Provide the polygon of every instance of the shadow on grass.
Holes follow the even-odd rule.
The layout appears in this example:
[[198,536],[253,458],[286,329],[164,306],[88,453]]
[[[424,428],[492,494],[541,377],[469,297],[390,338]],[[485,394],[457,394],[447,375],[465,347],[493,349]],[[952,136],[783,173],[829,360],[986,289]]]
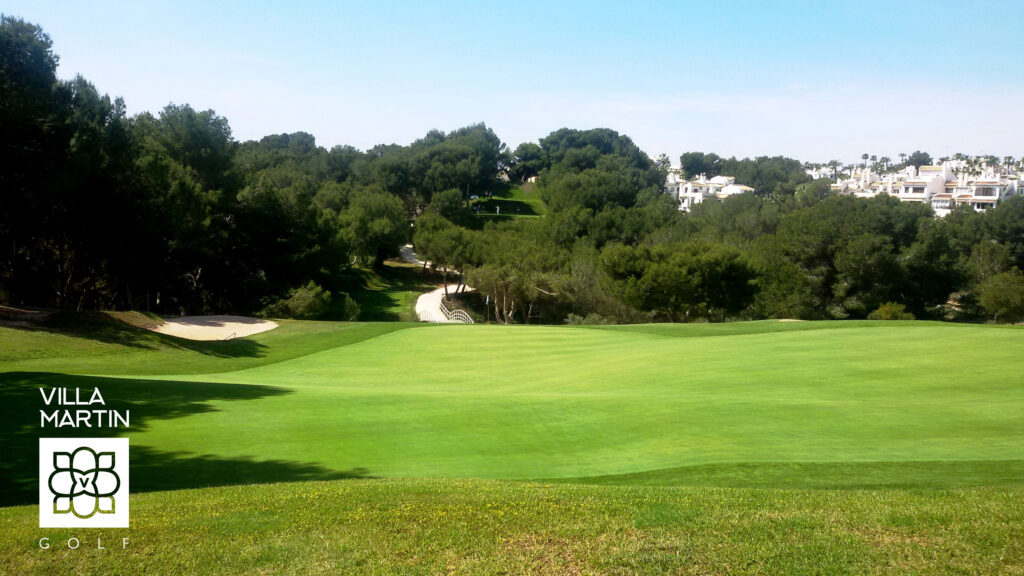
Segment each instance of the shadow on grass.
[[358,284],[350,287],[348,292],[360,307],[359,321],[416,321],[413,309],[406,311],[406,317],[402,318],[402,314],[394,309],[402,307],[401,293],[424,293],[434,289],[433,282],[440,282],[440,275],[434,271],[429,269],[424,271],[419,265],[387,265],[374,271],[360,271]]
[[244,338],[238,338],[222,341],[195,341],[173,337],[130,325],[103,312],[90,312],[54,312],[42,320],[30,323],[24,322],[3,324],[16,330],[55,333],[110,344],[143,349],[180,349],[218,357],[263,357],[266,352],[266,345]]
[[507,200],[493,198],[482,200],[477,203],[481,208],[484,214],[495,214],[497,208],[500,208],[500,214],[507,217],[518,216],[538,216],[539,214],[535,211],[533,206],[525,202],[517,200]]
[[[269,386],[108,378],[48,373],[11,372],[0,374],[0,394],[3,398],[4,414],[0,424],[0,444],[4,449],[4,456],[0,461],[0,506],[35,503],[38,496],[38,438],[43,437],[110,437],[128,435],[146,429],[151,421],[184,417],[217,410],[209,402],[255,400],[292,393],[288,390]],[[165,452],[146,447],[131,446],[130,451],[131,492],[136,492],[256,483],[365,477],[367,470],[335,471],[314,464],[288,461],[261,461],[245,458],[226,458],[177,452]],[[130,428],[40,428],[40,410],[50,413],[58,408],[130,411]],[[75,387],[82,389],[82,399],[90,397],[93,388],[99,388],[106,403],[102,406],[59,407],[45,405],[41,389],[68,388],[72,399]]]

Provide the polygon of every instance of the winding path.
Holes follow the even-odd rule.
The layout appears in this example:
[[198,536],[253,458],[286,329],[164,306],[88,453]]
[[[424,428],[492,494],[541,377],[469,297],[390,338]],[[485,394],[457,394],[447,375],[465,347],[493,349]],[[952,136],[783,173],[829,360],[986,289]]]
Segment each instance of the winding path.
[[[443,286],[432,291],[419,296],[416,303],[416,311],[418,318],[422,321],[436,323],[461,323],[460,321],[447,319],[441,309],[441,304],[444,294],[445,288]],[[456,284],[449,284],[448,289],[451,293],[459,286]]]
[[[420,321],[435,323],[462,323],[457,320],[448,320],[441,309],[441,304],[446,288],[442,286],[432,291],[421,295],[417,299],[415,310]],[[401,256],[405,261],[423,266],[424,262],[418,258],[411,243],[401,247]],[[448,292],[453,292],[460,285],[456,284],[448,284]],[[465,291],[472,291],[473,288],[466,286]]]

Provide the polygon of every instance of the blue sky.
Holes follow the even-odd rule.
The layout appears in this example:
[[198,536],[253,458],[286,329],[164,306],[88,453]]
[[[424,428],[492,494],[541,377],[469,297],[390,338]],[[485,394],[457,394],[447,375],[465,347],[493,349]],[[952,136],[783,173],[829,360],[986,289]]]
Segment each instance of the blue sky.
[[7,0],[3,11],[41,25],[54,41],[62,78],[82,74],[102,91],[125,98],[129,112],[157,111],[169,102],[186,103],[227,117],[238,140],[300,130],[312,133],[321,145],[349,144],[364,149],[380,143],[408,143],[434,128],[447,131],[482,120],[511,146],[543,137],[557,128],[609,127],[631,136],[651,156],[695,150],[740,156],[784,154],[808,161],[857,160],[863,152],[891,157],[920,148],[940,157],[956,152],[1024,156],[1024,115],[1019,113],[1024,77],[1024,27],[1019,26],[1020,2],[794,2],[469,2],[59,2]]

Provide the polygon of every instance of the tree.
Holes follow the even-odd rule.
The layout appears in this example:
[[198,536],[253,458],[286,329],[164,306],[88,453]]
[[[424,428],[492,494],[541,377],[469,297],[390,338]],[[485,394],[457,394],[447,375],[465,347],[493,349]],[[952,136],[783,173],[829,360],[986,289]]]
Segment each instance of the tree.
[[991,314],[995,322],[1001,321],[1013,322],[1024,318],[1024,273],[1015,267],[1008,271],[994,275],[985,281],[979,286],[978,293],[979,302],[983,308]]
[[910,155],[906,160],[906,164],[919,168],[926,165],[931,165],[933,162],[931,155],[925,152],[920,151],[916,151]]
[[67,123],[70,114],[68,94],[62,89],[55,76],[58,58],[53,52],[51,38],[38,27],[7,15],[0,15],[0,207],[0,297],[12,302],[45,305],[50,302],[39,297],[47,298],[53,293],[51,268],[56,254],[47,241],[51,231],[60,231],[60,223],[52,223],[51,212],[59,208],[60,178],[70,139]]
[[655,165],[657,169],[667,175],[671,168],[671,161],[669,157],[665,154],[660,154],[655,161]]
[[810,205],[825,198],[831,190],[829,181],[824,179],[819,179],[797,185],[794,195],[795,198],[801,205],[806,206]]
[[430,210],[452,221],[464,208],[464,201],[462,192],[456,189],[450,189],[438,193],[433,196],[430,206]]
[[539,175],[541,171],[547,167],[546,157],[542,149],[538,144],[531,142],[523,142],[514,150],[512,164],[509,171],[509,178],[514,181],[524,182],[531,177]]
[[680,160],[680,166],[684,177],[691,179],[695,178],[701,174],[705,174],[709,178],[722,174],[722,159],[717,155],[713,153],[707,154],[700,152],[688,152],[681,155]]
[[349,210],[343,217],[346,221],[355,245],[360,255],[375,267],[380,268],[387,258],[397,256],[400,248],[408,239],[410,232],[409,224],[402,201],[394,195],[374,189],[362,189],[353,195]]

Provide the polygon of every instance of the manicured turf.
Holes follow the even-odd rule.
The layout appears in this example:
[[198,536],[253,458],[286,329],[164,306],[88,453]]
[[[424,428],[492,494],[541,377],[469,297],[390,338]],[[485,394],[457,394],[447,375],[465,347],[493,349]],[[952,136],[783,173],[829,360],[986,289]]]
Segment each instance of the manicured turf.
[[[242,486],[133,495],[131,530],[39,530],[35,507],[0,508],[0,574],[539,574],[550,575],[583,574],[978,574],[1019,573],[1024,565],[1024,489],[1016,487],[939,490],[769,490],[763,489],[547,485],[479,480],[351,480]],[[67,538],[75,536],[82,542],[79,550],[67,550]],[[41,537],[50,537],[51,550],[37,549]],[[119,549],[125,536],[130,538],[128,550]],[[96,550],[98,536],[106,550]]]
[[[399,329],[411,325],[290,323],[250,340],[255,348],[235,356],[209,347],[163,348],[169,339],[148,340],[150,347],[128,345],[114,353],[103,343],[61,347],[58,357],[0,363],[8,402],[31,413],[39,386],[100,387],[109,401],[132,409],[132,449],[158,456],[172,454],[167,465],[194,466],[196,457],[221,464],[191,480],[201,486],[237,481],[230,472],[236,464],[269,462],[324,474],[553,480],[641,474],[662,484],[717,485],[692,472],[694,466],[776,466],[776,486],[820,486],[815,474],[832,475],[828,464],[879,464],[868,484],[898,484],[905,477],[897,463],[956,463],[970,477],[972,465],[1002,467],[995,477],[1020,481],[1024,449],[1024,331],[1012,328],[921,323],[757,323],[720,325],[645,326],[593,329],[567,327],[435,326]],[[22,350],[53,337],[21,332]],[[825,465],[779,475],[791,463]],[[76,373],[128,376],[132,379],[71,375]],[[290,479],[276,469],[267,479]],[[21,357],[16,341],[7,357]],[[189,408],[165,408],[184,399]]]
[[[0,433],[8,453],[0,466],[3,505],[35,500],[39,386],[100,387],[110,408],[131,409],[132,492],[177,491],[133,496],[133,551],[126,555],[87,553],[40,556],[35,552],[34,506],[0,510],[6,549],[15,551],[0,572],[47,571],[58,556],[88,572],[130,571],[142,554],[180,572],[204,571],[196,558],[218,558],[229,572],[276,571],[453,572],[518,571],[516,561],[538,573],[597,572],[863,573],[882,569],[988,572],[1021,567],[1022,511],[1019,496],[1024,477],[1024,333],[1020,328],[911,322],[762,322],[710,325],[587,327],[376,324],[285,322],[276,330],[232,342],[190,343],[125,327],[101,315],[55,323],[50,332],[0,327],[0,385],[6,410]],[[194,554],[179,559],[166,543],[185,544]],[[288,484],[236,487],[230,485],[281,481]]]
[[[477,215],[482,218],[493,219],[528,218],[534,218],[544,215],[548,210],[534,184],[525,184],[521,186],[508,186],[497,188],[492,198],[482,198],[470,204],[475,205],[481,205],[481,212]],[[499,206],[501,210],[500,216],[495,211]]]

